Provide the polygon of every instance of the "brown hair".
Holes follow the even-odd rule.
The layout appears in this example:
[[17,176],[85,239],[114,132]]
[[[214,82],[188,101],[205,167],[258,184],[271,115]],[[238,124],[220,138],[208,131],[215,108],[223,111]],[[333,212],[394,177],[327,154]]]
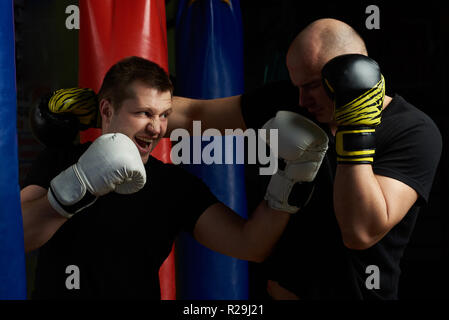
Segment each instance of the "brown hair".
[[169,91],[173,95],[173,86],[166,71],[155,63],[141,57],[131,56],[121,60],[112,66],[105,75],[102,85],[98,93],[99,102],[102,98],[108,100],[116,111],[119,109],[123,101],[129,98],[134,98],[134,93],[128,87],[135,81],[139,81],[151,88],[153,88],[160,92],[165,92]]

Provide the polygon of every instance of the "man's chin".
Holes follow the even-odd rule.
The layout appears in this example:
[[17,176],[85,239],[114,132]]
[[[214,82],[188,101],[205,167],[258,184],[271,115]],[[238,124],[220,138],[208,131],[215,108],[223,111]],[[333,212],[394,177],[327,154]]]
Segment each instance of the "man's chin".
[[323,113],[317,113],[313,115],[318,122],[323,123],[331,123],[333,119],[331,119],[333,118],[328,116],[330,115]]
[[141,154],[141,157],[143,164],[146,164],[148,161],[150,154],[148,153],[149,154],[142,156]]
[[144,154],[141,153],[141,157],[144,164],[146,164],[146,163],[148,160],[150,156],[154,150],[157,144],[156,142],[155,145],[151,147],[150,151]]

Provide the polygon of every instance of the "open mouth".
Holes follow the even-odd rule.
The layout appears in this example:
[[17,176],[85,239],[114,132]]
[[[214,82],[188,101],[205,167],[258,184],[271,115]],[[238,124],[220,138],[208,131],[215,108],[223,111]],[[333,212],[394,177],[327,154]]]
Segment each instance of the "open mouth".
[[153,140],[151,139],[141,137],[139,138],[135,137],[136,145],[137,145],[140,152],[142,153],[146,153],[150,151]]

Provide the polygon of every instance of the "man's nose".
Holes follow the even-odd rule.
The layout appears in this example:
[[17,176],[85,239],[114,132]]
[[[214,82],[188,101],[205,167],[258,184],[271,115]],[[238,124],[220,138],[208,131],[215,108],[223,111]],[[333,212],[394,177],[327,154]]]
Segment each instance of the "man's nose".
[[308,96],[304,89],[301,89],[300,87],[299,92],[299,106],[306,106],[308,100]]
[[156,118],[151,119],[147,125],[147,131],[154,135],[159,135],[161,131],[161,125],[159,117],[154,117]]

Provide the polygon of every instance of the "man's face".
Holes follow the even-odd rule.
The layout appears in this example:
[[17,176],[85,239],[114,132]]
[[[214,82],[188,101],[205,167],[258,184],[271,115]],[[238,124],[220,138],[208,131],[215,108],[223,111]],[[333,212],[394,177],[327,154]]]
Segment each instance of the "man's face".
[[332,124],[334,117],[334,108],[333,101],[328,96],[322,84],[321,70],[325,63],[321,63],[316,61],[300,59],[291,54],[287,56],[287,66],[292,83],[299,88],[299,105],[306,108],[319,122],[324,123]]
[[168,116],[172,111],[172,98],[170,92],[159,92],[155,89],[151,88],[137,81],[130,85],[130,88],[134,94],[134,98],[124,100],[121,106],[116,113],[111,104],[103,99],[100,105],[103,123],[103,134],[118,132],[125,134],[136,144],[142,158],[143,163],[147,162],[150,154],[160,140],[166,134],[168,120]]

